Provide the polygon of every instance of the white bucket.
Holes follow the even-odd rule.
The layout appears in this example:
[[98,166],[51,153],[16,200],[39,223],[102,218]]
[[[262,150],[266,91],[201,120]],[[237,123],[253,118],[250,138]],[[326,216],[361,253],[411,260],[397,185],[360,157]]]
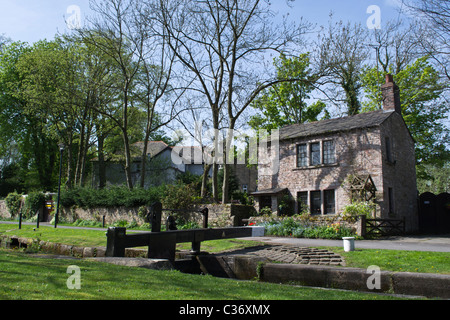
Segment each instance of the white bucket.
[[354,240],[356,239],[353,237],[343,237],[343,242],[344,250],[345,252],[354,251],[355,247]]

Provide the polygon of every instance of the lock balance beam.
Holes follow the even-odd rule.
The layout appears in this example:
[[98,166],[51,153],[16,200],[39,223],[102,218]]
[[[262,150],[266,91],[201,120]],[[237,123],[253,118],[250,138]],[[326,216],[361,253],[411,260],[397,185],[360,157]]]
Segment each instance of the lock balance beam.
[[192,242],[192,253],[200,253],[201,241],[249,237],[260,237],[264,236],[264,227],[240,227],[218,228],[197,229],[185,230],[173,230],[162,232],[151,232],[131,234],[126,234],[126,228],[120,227],[109,227],[107,233],[107,242],[106,257],[125,257],[125,248],[144,246],[148,246],[148,258],[159,259],[167,259],[171,261],[175,260],[176,243]]

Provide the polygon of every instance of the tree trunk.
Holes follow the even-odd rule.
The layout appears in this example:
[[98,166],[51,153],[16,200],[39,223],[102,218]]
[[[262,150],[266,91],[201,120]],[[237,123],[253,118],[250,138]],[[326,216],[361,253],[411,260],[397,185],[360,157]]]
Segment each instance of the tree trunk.
[[212,166],[212,164],[204,164],[204,169],[202,177],[201,192],[201,198],[205,198],[206,196],[207,188],[208,174]]
[[103,133],[99,133],[98,136],[98,171],[99,183],[98,188],[103,189],[106,185],[106,170],[104,158],[104,144],[105,136]]
[[72,178],[73,173],[72,156],[73,158],[72,145],[73,139],[72,132],[70,132],[68,138],[68,145],[66,146],[67,154],[67,173],[66,188],[71,189],[73,186],[73,176]]

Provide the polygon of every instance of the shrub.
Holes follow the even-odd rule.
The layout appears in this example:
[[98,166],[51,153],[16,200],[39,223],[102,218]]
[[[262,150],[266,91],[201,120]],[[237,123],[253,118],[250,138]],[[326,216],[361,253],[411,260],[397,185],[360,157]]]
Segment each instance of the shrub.
[[13,193],[9,193],[5,199],[5,202],[8,209],[12,217],[18,216],[21,208],[22,194],[18,194],[17,192],[11,192]]
[[188,210],[193,208],[197,204],[199,203],[199,199],[197,196],[194,186],[189,184],[189,185],[178,184],[176,185],[167,185],[165,190],[165,194],[161,201],[163,208],[176,209],[184,209]]
[[88,220],[78,219],[73,223],[74,226],[85,227],[102,227],[102,222],[92,220]]
[[264,208],[260,209],[259,215],[263,216],[265,215],[269,215],[269,217],[272,213],[272,209],[268,207],[262,207]]
[[348,221],[356,221],[360,215],[364,215],[368,218],[372,217],[372,215],[375,209],[375,204],[371,202],[367,202],[355,201],[354,202],[344,207],[344,209],[341,215],[342,219]]
[[46,199],[44,194],[41,192],[32,192],[30,193],[29,193],[25,200],[25,214],[23,218],[28,219],[32,217],[36,214],[37,211],[41,209]]
[[352,230],[343,226],[339,223],[335,223],[330,225],[322,225],[318,226],[312,225],[306,225],[294,220],[293,218],[288,218],[281,221],[275,221],[264,223],[265,231],[266,235],[280,236],[284,237],[309,238],[338,239],[348,236],[355,236]]
[[149,189],[135,188],[130,190],[126,187],[112,186],[112,187],[101,189],[97,189],[81,187],[77,187],[67,190],[61,192],[60,200],[62,206],[67,207],[77,206],[82,208],[111,207],[130,207],[149,206],[156,201],[160,201],[165,191],[165,186],[153,187]]

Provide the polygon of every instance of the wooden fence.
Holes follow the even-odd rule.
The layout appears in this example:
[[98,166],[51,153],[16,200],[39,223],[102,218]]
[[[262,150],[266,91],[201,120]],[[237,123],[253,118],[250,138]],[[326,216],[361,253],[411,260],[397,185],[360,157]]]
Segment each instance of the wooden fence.
[[360,233],[363,237],[367,236],[371,236],[373,237],[378,236],[401,235],[405,234],[405,219],[379,219],[381,218],[373,219],[369,219],[364,216],[360,216],[361,229]]

